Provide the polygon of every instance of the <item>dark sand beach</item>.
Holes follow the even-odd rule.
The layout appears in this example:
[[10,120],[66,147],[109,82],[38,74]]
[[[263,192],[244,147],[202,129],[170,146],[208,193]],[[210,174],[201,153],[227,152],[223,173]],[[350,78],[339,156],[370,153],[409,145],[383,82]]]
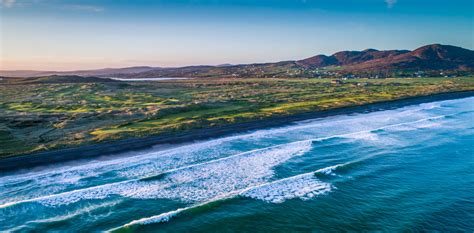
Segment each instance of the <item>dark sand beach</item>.
[[443,93],[426,96],[421,96],[395,100],[391,101],[386,101],[363,105],[346,107],[314,112],[269,118],[234,124],[230,124],[223,126],[191,130],[177,133],[171,133],[148,137],[140,138],[133,138],[71,148],[46,151],[5,158],[0,160],[0,171],[5,172],[68,161],[85,159],[100,156],[136,150],[146,149],[154,146],[185,143],[201,140],[215,138],[244,132],[254,130],[282,126],[298,121],[345,114],[344,115],[394,109],[406,106],[436,101],[447,100],[474,96],[474,91],[459,92]]

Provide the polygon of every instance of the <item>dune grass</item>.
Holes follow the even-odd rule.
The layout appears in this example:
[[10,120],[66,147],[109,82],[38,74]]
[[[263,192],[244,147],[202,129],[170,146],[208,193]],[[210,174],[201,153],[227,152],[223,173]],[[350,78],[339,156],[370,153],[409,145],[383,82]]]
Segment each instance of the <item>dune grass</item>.
[[68,83],[59,83],[0,85],[0,156],[4,157],[44,150],[90,144],[98,142],[135,137],[141,137],[215,126],[266,118],[277,115],[288,115],[404,98],[446,92],[474,90],[474,76],[460,78],[422,78],[360,79],[343,80],[339,83],[329,79],[303,79],[299,78],[283,79],[209,79],[173,80],[158,82],[148,82]]

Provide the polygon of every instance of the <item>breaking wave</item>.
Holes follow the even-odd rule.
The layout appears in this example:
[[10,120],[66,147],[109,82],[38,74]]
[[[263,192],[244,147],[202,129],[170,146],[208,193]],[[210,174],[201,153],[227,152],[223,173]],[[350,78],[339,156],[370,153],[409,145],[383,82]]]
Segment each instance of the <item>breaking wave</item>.
[[[107,157],[46,168],[40,170],[0,176],[0,221],[8,220],[11,224],[0,229],[23,231],[35,227],[52,228],[77,221],[81,224],[101,224],[102,230],[122,225],[117,229],[169,221],[180,215],[195,215],[213,208],[230,200],[237,200],[245,204],[261,202],[257,205],[281,203],[291,199],[304,201],[315,200],[306,204],[312,206],[334,198],[320,198],[339,189],[346,193],[347,183],[363,181],[359,178],[380,175],[380,164],[390,166],[383,159],[399,158],[393,151],[415,151],[436,133],[461,129],[467,134],[472,133],[472,127],[463,123],[459,118],[460,114],[465,118],[472,114],[469,107],[435,103],[394,110],[347,116],[339,116],[302,122],[279,128],[275,128],[184,145],[158,151],[154,149],[143,152],[132,152],[121,157]],[[150,203],[154,207],[138,214],[134,213]],[[90,213],[106,213],[99,216],[89,216]]]
[[216,202],[220,202],[237,197],[242,197],[260,200],[271,203],[280,203],[286,200],[297,198],[303,200],[308,200],[317,196],[325,194],[331,191],[334,187],[330,184],[319,180],[315,177],[315,173],[322,171],[321,169],[316,171],[302,174],[274,181],[265,183],[234,191],[222,194],[208,201],[163,213],[158,215],[135,220],[120,227],[109,231],[112,231],[136,225],[143,225],[163,222],[167,222],[174,217],[187,211],[205,206]]
[[73,203],[85,199],[103,199],[113,195],[119,195],[125,197],[144,199],[156,198],[177,199],[187,202],[208,200],[216,195],[267,181],[273,176],[272,168],[296,156],[302,155],[311,149],[312,142],[326,140],[334,138],[358,138],[358,135],[370,134],[374,132],[439,119],[447,117],[443,115],[425,118],[410,122],[405,122],[362,131],[292,142],[260,149],[253,150],[218,159],[168,170],[151,176],[101,185],[54,194],[0,204],[0,208],[4,208],[18,204],[29,202],[37,202],[47,206],[55,206]]
[[272,167],[276,166],[293,157],[302,155],[311,149],[311,141],[304,141],[262,149],[239,154],[221,159],[168,171],[162,179],[140,180],[125,181],[87,188],[20,201],[1,204],[0,208],[3,208],[22,203],[29,202],[37,202],[47,206],[55,206],[73,203],[85,199],[103,199],[113,195],[119,195],[125,197],[144,199],[156,198],[177,199],[187,202],[200,201],[206,200],[223,193],[247,187],[251,185],[264,182],[273,176],[273,172]]

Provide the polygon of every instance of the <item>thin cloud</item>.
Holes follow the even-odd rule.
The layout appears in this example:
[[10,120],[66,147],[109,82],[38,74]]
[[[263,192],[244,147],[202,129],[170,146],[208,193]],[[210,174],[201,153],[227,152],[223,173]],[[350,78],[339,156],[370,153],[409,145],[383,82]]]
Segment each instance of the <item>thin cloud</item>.
[[1,7],[10,8],[14,6],[24,6],[41,5],[45,7],[49,7],[59,9],[71,10],[78,11],[97,12],[101,12],[105,10],[103,7],[93,5],[73,4],[57,4],[57,5],[47,1],[37,0],[32,1],[27,4],[23,2],[20,2],[16,0],[0,0],[0,5]]
[[0,0],[0,5],[5,6],[3,7],[9,8],[13,6],[15,4],[16,0]]
[[100,12],[104,11],[104,8],[98,6],[90,5],[65,5],[64,8],[74,10],[81,11],[96,12]]
[[388,8],[392,8],[397,2],[397,0],[385,0],[385,4],[386,3]]

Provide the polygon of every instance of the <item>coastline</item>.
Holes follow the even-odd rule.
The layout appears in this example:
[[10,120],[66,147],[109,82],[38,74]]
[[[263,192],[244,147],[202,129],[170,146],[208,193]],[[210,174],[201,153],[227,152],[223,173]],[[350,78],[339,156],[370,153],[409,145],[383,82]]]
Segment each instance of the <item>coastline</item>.
[[378,102],[369,104],[338,108],[322,111],[311,112],[285,116],[279,116],[240,123],[231,124],[209,128],[196,129],[183,132],[170,133],[140,138],[132,138],[106,142],[76,147],[39,152],[0,159],[0,173],[3,172],[17,170],[56,163],[91,158],[109,154],[145,149],[158,145],[183,143],[215,138],[255,130],[273,127],[283,126],[291,123],[304,120],[322,118],[331,116],[370,112],[394,109],[416,104],[469,97],[474,96],[474,91],[465,91],[461,92],[455,92],[441,93],[425,96],[419,96],[387,101]]

